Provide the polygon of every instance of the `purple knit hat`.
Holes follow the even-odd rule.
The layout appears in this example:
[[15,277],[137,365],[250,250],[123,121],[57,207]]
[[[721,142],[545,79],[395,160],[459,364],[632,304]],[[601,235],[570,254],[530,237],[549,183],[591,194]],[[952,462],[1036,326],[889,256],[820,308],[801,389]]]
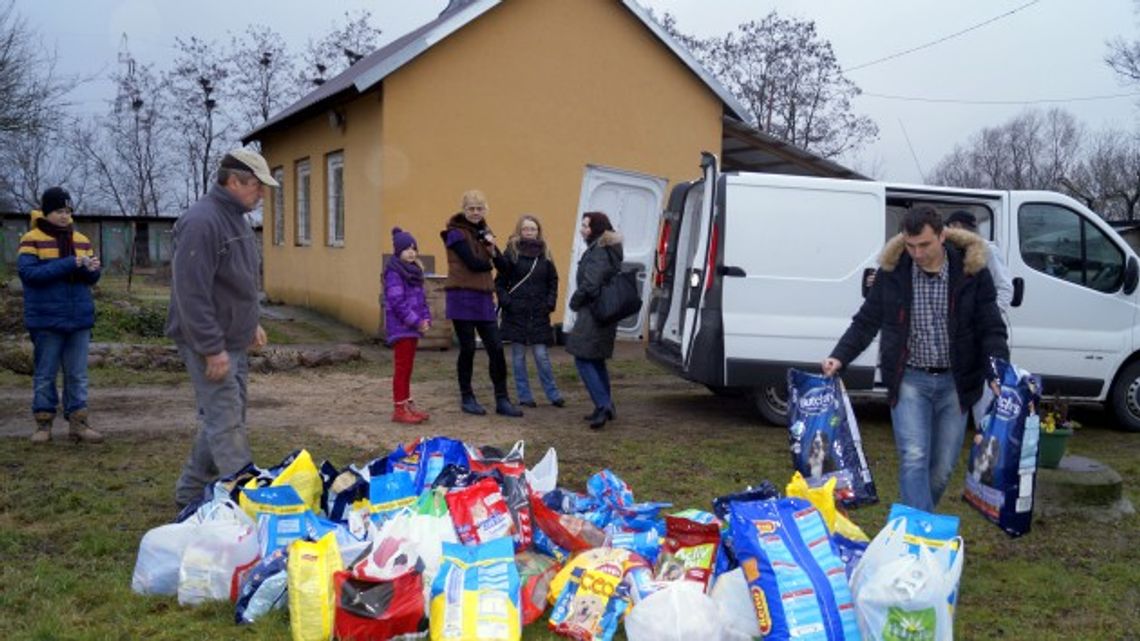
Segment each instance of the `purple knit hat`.
[[410,247],[418,247],[416,241],[412,235],[398,227],[392,229],[394,252],[397,256],[401,254]]

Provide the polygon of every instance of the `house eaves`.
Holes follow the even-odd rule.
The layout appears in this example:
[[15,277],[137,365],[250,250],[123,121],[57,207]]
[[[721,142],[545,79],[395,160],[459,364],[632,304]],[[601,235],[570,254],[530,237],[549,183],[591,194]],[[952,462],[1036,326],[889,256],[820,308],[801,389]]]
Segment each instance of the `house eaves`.
[[[436,18],[370,54],[243,136],[242,143],[247,143],[267,131],[287,121],[315,113],[338,96],[362,94],[442,40],[502,3],[505,0],[474,0],[443,12]],[[708,72],[681,43],[677,41],[650,17],[648,11],[632,0],[622,0],[622,4],[634,15],[694,73],[722,101],[728,114],[744,123],[746,111],[733,95]]]

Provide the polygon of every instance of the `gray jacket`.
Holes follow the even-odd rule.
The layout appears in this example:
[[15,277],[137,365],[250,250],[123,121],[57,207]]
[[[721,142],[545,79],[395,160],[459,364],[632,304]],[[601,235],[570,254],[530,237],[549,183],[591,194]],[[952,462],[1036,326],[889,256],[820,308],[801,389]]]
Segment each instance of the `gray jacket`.
[[258,250],[253,230],[244,217],[246,209],[238,200],[221,186],[213,185],[209,192],[190,207],[174,225],[171,297],[165,336],[203,356],[249,348],[254,339],[259,317],[258,290]]
[[595,360],[612,358],[618,323],[601,325],[593,316],[589,306],[598,295],[603,285],[620,270],[623,257],[622,237],[617,231],[605,231],[583,254],[579,261],[576,274],[576,289],[569,302],[569,307],[577,313],[571,332],[566,341],[566,351],[576,357]]

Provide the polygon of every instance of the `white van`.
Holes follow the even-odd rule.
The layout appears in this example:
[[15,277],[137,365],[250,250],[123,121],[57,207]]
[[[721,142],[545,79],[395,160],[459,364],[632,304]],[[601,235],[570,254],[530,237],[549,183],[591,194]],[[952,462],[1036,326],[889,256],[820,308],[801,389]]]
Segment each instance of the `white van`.
[[[974,190],[754,173],[719,174],[715,155],[703,154],[703,178],[674,187],[660,224],[654,287],[649,298],[649,358],[718,393],[749,393],[763,418],[778,425],[787,419],[785,371],[791,366],[817,372],[863,300],[865,275],[874,270],[885,240],[896,233],[902,213],[919,203],[933,206],[944,215],[963,208],[976,215],[981,235],[996,242],[1015,282],[1014,303],[1009,315],[1011,360],[1043,377],[1045,394],[1108,404],[1122,429],[1140,432],[1140,301],[1136,292],[1140,266],[1134,252],[1106,222],[1075,200],[1054,192]],[[877,341],[848,366],[843,378],[851,390],[880,388]]]

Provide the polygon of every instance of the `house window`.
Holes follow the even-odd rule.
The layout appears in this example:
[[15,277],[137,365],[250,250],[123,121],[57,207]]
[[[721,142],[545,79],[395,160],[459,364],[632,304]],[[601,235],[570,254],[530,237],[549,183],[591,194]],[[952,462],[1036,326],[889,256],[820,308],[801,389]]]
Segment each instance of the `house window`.
[[326,175],[327,205],[326,214],[328,227],[327,240],[327,245],[337,247],[343,247],[345,222],[343,167],[344,163],[343,152],[338,151],[327,155],[326,160]]
[[273,170],[272,176],[280,185],[273,190],[273,203],[272,207],[273,213],[273,245],[280,246],[284,244],[285,227],[284,218],[285,214],[284,207],[284,191],[285,187],[284,168],[278,167]]
[[296,226],[295,237],[295,244],[299,246],[306,246],[310,244],[311,240],[310,211],[310,162],[306,159],[297,162],[295,169],[296,176],[295,205]]

